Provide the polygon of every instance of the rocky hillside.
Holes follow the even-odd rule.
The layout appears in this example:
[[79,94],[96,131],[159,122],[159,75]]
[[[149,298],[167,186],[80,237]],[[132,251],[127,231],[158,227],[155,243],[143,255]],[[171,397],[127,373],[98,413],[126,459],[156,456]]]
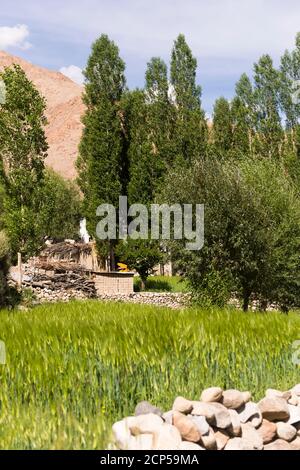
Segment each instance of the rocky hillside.
[[0,70],[15,63],[21,66],[40,92],[47,99],[47,113],[48,123],[46,130],[49,146],[48,156],[46,164],[64,177],[73,180],[76,176],[75,163],[77,156],[77,152],[82,130],[81,117],[84,112],[84,105],[82,101],[82,94],[83,88],[60,73],[36,66],[22,59],[0,51]]

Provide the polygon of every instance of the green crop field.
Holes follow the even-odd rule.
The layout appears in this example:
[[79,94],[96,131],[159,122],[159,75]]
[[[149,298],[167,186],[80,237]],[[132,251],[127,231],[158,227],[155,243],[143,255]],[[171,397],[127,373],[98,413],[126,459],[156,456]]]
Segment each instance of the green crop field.
[[180,311],[117,303],[104,304],[94,301],[40,306],[27,312],[0,311],[0,340],[5,341],[7,357],[6,365],[0,365],[0,447],[19,449],[103,449],[108,443],[111,424],[119,418],[132,414],[138,401],[147,399],[166,410],[170,408],[175,397],[181,395],[197,400],[202,389],[211,385],[253,391],[255,400],[261,397],[267,388],[287,389],[300,381],[300,368],[292,362],[292,343],[300,338],[300,316],[294,312],[287,316],[278,313],[268,314],[245,314],[232,310],[207,312],[194,309]]
[[[168,292],[172,293],[189,292],[188,286],[186,281],[182,278],[178,276],[169,276],[171,277],[163,276],[153,276],[148,278],[146,282],[146,291],[151,292]],[[141,281],[139,277],[134,278],[134,285],[135,291],[141,291]]]

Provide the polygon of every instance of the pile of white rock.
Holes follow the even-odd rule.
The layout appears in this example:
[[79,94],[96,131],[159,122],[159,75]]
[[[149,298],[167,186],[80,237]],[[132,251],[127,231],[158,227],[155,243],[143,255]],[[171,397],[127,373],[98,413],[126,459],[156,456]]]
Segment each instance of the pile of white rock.
[[252,402],[250,392],[241,392],[237,390],[230,390],[224,391],[220,388],[215,387],[204,390],[199,401],[192,401],[179,396],[175,399],[172,409],[165,413],[147,402],[142,402],[136,407],[135,416],[126,418],[114,424],[113,429],[114,443],[111,448],[122,450],[176,450],[189,451],[212,450],[300,450],[300,384],[289,391],[283,392],[271,389],[267,390],[266,395],[259,403]]

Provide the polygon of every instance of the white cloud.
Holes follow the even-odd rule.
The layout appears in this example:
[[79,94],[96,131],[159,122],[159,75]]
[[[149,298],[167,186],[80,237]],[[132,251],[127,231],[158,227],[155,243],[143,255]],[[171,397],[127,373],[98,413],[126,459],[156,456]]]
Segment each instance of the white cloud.
[[67,67],[62,67],[60,70],[60,72],[78,84],[82,85],[84,81],[84,78],[82,70],[80,67],[73,65],[71,65]]
[[169,56],[173,41],[180,32],[184,33],[196,56],[200,59],[247,59],[252,61],[267,52],[277,57],[288,47],[292,47],[295,35],[299,28],[300,4],[299,0],[231,0],[166,0],[154,0],[150,2],[145,0],[122,0],[122,2],[107,0],[64,0],[45,0],[41,3],[34,0],[14,0],[14,2],[3,2],[0,13],[11,20],[16,14],[16,6],[20,18],[53,35],[58,40],[82,46],[90,45],[91,41],[104,32],[117,42],[120,47],[122,55],[147,60],[154,55]]
[[19,24],[13,27],[5,26],[0,27],[0,49],[16,48],[24,50],[29,49],[31,46],[30,42],[26,41],[29,35],[29,29],[27,25],[23,24]]
[[[18,12],[24,20],[33,22],[46,30],[51,31],[58,37],[77,44],[88,44],[104,31],[119,43],[122,54],[129,54],[145,59],[157,54],[165,56],[169,53],[173,41],[180,32],[185,33],[195,55],[199,57],[224,58],[255,58],[266,51],[277,56],[287,47],[291,47],[296,33],[299,28],[300,4],[299,0],[233,0],[163,0],[154,0],[150,2],[145,0],[122,0],[122,2],[107,0],[64,0],[45,0],[41,3],[34,0],[14,0],[18,5]],[[10,2],[3,2],[1,13],[11,19],[15,13]]]

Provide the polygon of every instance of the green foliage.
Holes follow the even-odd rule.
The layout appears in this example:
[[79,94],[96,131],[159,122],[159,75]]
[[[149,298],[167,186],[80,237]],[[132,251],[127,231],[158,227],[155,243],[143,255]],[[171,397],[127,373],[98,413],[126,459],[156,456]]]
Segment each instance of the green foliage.
[[214,107],[213,118],[213,145],[214,151],[216,155],[221,157],[225,157],[232,148],[233,132],[233,125],[230,106],[229,102],[223,97],[220,97],[216,102]]
[[281,146],[283,142],[283,132],[280,113],[280,74],[273,66],[273,62],[269,54],[261,57],[258,63],[254,65],[254,73],[256,109],[256,153],[262,156],[273,157],[278,158],[280,154]]
[[219,272],[213,268],[206,273],[202,279],[190,278],[189,283],[192,289],[194,303],[202,306],[206,308],[211,308],[214,306],[223,308],[227,305],[230,299],[234,286],[232,279],[229,279],[228,273],[224,272]]
[[[170,292],[175,293],[188,292],[188,286],[185,280],[179,276],[153,276],[148,278],[145,284],[145,290],[149,292]],[[135,277],[134,282],[134,286],[135,292],[140,292],[142,287],[142,283],[140,277]]]
[[80,154],[77,164],[79,172],[78,182],[84,196],[83,207],[84,214],[87,219],[87,227],[90,234],[95,236],[97,223],[96,212],[98,206],[104,203],[113,204],[117,209],[120,196],[126,186],[126,170],[125,139],[123,125],[123,114],[120,108],[120,102],[125,86],[124,70],[125,66],[119,55],[118,47],[103,34],[93,45],[85,73],[86,82],[84,100],[87,106],[87,110],[83,119],[84,129],[80,147]]
[[247,108],[239,97],[235,97],[232,102],[231,107],[232,133],[232,148],[231,153],[233,158],[242,159],[246,156],[251,154],[251,136],[252,132],[251,127],[249,124],[249,116]]
[[171,66],[171,82],[174,88],[176,97],[176,103],[179,109],[186,110],[194,110],[200,108],[201,88],[196,83],[197,61],[193,56],[191,50],[186,42],[184,35],[180,34],[174,43],[174,46],[172,51]]
[[22,289],[19,301],[23,307],[27,308],[31,308],[36,300],[36,296],[33,291],[32,289],[28,288],[24,289]]
[[126,95],[124,101],[124,105],[126,120],[128,147],[129,181],[128,188],[128,196],[129,204],[139,203],[149,205],[154,199],[154,194],[165,172],[172,166],[175,155],[173,139],[173,124],[175,112],[174,106],[169,102],[167,68],[164,62],[159,58],[152,58],[147,66],[145,90],[136,90]]
[[300,103],[294,103],[292,98],[298,87],[294,88],[294,82],[300,80],[300,33],[298,33],[296,37],[296,48],[292,51],[286,51],[281,59],[280,75],[281,81],[280,93],[281,103],[281,110],[285,113],[287,128],[292,129],[297,126],[300,115]]
[[81,202],[78,189],[74,183],[66,180],[51,170],[45,171],[44,183],[40,190],[39,197],[43,202],[39,215],[39,220],[42,232],[40,237],[47,236],[55,240],[60,241],[66,239],[77,239],[78,237],[81,214]]
[[205,246],[200,252],[187,252],[181,242],[172,242],[172,256],[179,271],[184,273],[194,289],[201,293],[202,288],[207,284],[209,295],[214,299],[213,291],[209,286],[213,272],[213,279],[217,271],[225,281],[221,288],[228,286],[227,297],[235,289],[243,299],[247,311],[251,293],[262,300],[275,301],[285,308],[300,304],[299,292],[300,270],[298,255],[300,247],[300,209],[299,200],[293,184],[282,166],[269,160],[247,160],[234,167],[229,163],[224,164],[212,159],[198,162],[189,172],[178,169],[169,175],[162,197],[171,203],[175,201],[183,203],[188,199],[192,203],[196,204],[200,201],[205,204]]
[[153,57],[147,65],[146,76],[146,89],[147,97],[149,104],[160,103],[168,104],[169,101],[168,96],[169,83],[168,85],[167,67],[166,64],[158,57]]
[[128,127],[128,139],[129,143],[128,148],[129,173],[128,194],[128,201],[130,205],[136,203],[148,205],[153,199],[153,195],[163,171],[163,163],[161,154],[157,144],[157,134],[153,136],[152,133],[155,132],[149,117],[149,107],[154,106],[151,104],[146,104],[144,91],[136,90],[126,97],[126,112]]
[[119,50],[116,44],[109,39],[107,35],[103,34],[93,43],[91,53],[84,74],[86,80],[85,85],[85,94],[84,99],[86,104],[90,109],[102,103],[103,100],[111,103],[115,103],[120,100],[125,87],[126,82],[124,74],[125,66],[124,62],[119,56]]
[[137,240],[129,239],[125,242],[119,244],[116,251],[120,261],[128,265],[129,269],[138,271],[143,284],[143,289],[148,276],[153,273],[153,268],[159,264],[163,259],[163,255],[158,241],[148,240]]
[[13,254],[19,251],[25,256],[29,256],[34,253],[39,245],[39,222],[36,215],[40,210],[41,201],[36,197],[43,180],[44,165],[47,149],[47,144],[44,129],[46,121],[45,114],[46,104],[33,84],[29,81],[24,72],[19,66],[15,65],[11,68],[6,68],[0,76],[6,87],[6,102],[0,105],[0,172],[1,184],[5,190],[4,205],[4,213],[1,218],[9,237]]
[[274,313],[246,315],[233,311],[191,309],[176,311],[142,305],[106,304],[91,301],[85,302],[41,306],[26,313],[1,311],[0,315],[1,325],[1,338],[6,344],[7,364],[0,367],[0,390],[1,412],[0,443],[2,449],[106,449],[111,436],[110,431],[113,422],[133,414],[136,404],[142,400],[148,400],[165,410],[171,409],[174,398],[179,395],[196,400],[203,389],[212,386],[219,386],[225,389],[251,390],[255,401],[263,397],[267,387],[286,390],[299,383],[299,369],[292,361],[292,343],[299,339],[300,317],[295,312],[287,316]]
[[8,256],[10,248],[9,243],[9,241],[4,231],[0,231],[0,260],[2,260],[6,258]]
[[176,111],[174,126],[174,143],[176,150],[176,155],[182,164],[190,165],[192,161],[206,154],[207,146],[207,139],[208,135],[204,112],[201,108],[201,89],[196,83],[197,61],[193,56],[192,52],[186,42],[184,35],[180,34],[174,44],[171,60],[171,84],[173,89]]

